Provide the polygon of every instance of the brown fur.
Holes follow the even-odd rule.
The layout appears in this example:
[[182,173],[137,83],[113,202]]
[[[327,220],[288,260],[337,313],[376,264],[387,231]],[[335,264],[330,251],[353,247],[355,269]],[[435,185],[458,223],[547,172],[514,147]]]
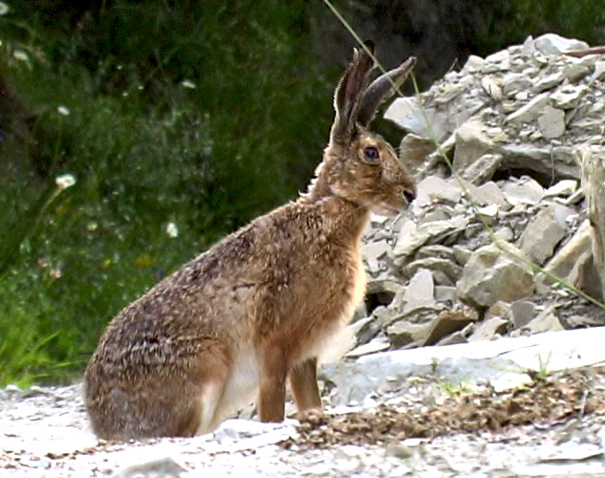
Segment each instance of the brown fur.
[[[357,112],[362,106],[372,62],[366,53],[356,51],[354,59],[343,77],[335,94],[336,118],[324,157],[306,194],[258,219],[232,234],[164,280],[116,316],[108,326],[85,372],[86,405],[95,433],[102,438],[121,439],[161,436],[188,436],[213,430],[235,407],[242,405],[258,390],[258,410],[262,421],[281,421],[284,417],[285,386],[288,379],[299,410],[322,407],[316,380],[317,357],[350,318],[365,292],[365,276],[360,255],[360,240],[371,210],[392,214],[404,209],[415,194],[415,186],[407,170],[398,162],[393,147],[358,123]],[[377,107],[377,95],[388,96],[384,84],[371,94],[374,103],[364,109]],[[380,156],[377,161],[367,161],[365,147],[375,147]],[[414,62],[408,59],[406,70],[393,77],[400,85]]]

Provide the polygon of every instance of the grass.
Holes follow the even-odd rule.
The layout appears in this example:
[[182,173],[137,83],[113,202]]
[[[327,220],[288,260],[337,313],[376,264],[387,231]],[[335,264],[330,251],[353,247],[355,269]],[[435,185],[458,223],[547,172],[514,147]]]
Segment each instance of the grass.
[[[302,3],[287,7],[277,0],[225,2],[184,2],[178,6],[118,1],[80,18],[77,28],[68,27],[71,18],[57,18],[56,24],[48,24],[50,1],[29,2],[14,0],[7,15],[0,16],[0,77],[15,97],[9,130],[11,140],[1,145],[0,200],[0,384],[68,381],[81,372],[107,321],[142,292],[227,233],[297,194],[319,159],[331,117],[330,86],[313,68],[298,25]],[[57,194],[55,179],[67,173],[77,178],[74,186]]]

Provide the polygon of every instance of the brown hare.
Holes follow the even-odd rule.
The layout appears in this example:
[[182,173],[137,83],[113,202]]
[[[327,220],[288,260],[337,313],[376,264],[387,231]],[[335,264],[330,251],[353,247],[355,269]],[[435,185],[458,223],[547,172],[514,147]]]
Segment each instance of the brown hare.
[[364,49],[354,51],[354,57],[340,81],[334,95],[335,118],[323,159],[309,188],[298,199],[252,221],[249,225],[230,235],[162,281],[111,320],[85,372],[85,401],[94,432],[101,438],[118,440],[165,436],[190,436],[211,431],[226,417],[258,393],[257,407],[261,422],[283,421],[287,378],[299,411],[322,407],[316,376],[318,356],[349,320],[365,293],[365,276],[360,251],[360,239],[371,211],[393,215],[406,208],[415,196],[415,185],[409,171],[399,163],[394,149],[379,136],[368,131],[367,126],[381,102],[392,95],[413,68],[414,57],[369,84],[368,76],[374,65],[371,56]]

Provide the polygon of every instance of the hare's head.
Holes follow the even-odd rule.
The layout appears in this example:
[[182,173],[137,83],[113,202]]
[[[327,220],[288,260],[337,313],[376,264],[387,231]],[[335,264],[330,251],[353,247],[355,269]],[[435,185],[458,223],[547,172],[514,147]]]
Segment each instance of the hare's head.
[[[364,50],[354,50],[354,57],[339,83],[334,96],[335,119],[331,130],[330,139],[321,168],[331,193],[344,198],[378,213],[390,215],[395,214],[408,206],[415,196],[416,188],[411,175],[405,166],[400,163],[393,147],[377,134],[370,132],[367,128],[379,105],[393,94],[403,82],[413,67],[416,58],[411,57],[399,67],[377,78],[368,86],[368,76],[374,66],[373,58]],[[365,44],[371,51],[373,45]]]

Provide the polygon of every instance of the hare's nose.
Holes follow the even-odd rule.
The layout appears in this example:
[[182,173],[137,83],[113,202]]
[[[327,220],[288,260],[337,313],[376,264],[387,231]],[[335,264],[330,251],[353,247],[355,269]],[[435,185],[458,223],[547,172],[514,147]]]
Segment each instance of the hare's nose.
[[404,190],[403,194],[409,205],[410,204],[416,199],[416,194],[412,191],[408,190]]

